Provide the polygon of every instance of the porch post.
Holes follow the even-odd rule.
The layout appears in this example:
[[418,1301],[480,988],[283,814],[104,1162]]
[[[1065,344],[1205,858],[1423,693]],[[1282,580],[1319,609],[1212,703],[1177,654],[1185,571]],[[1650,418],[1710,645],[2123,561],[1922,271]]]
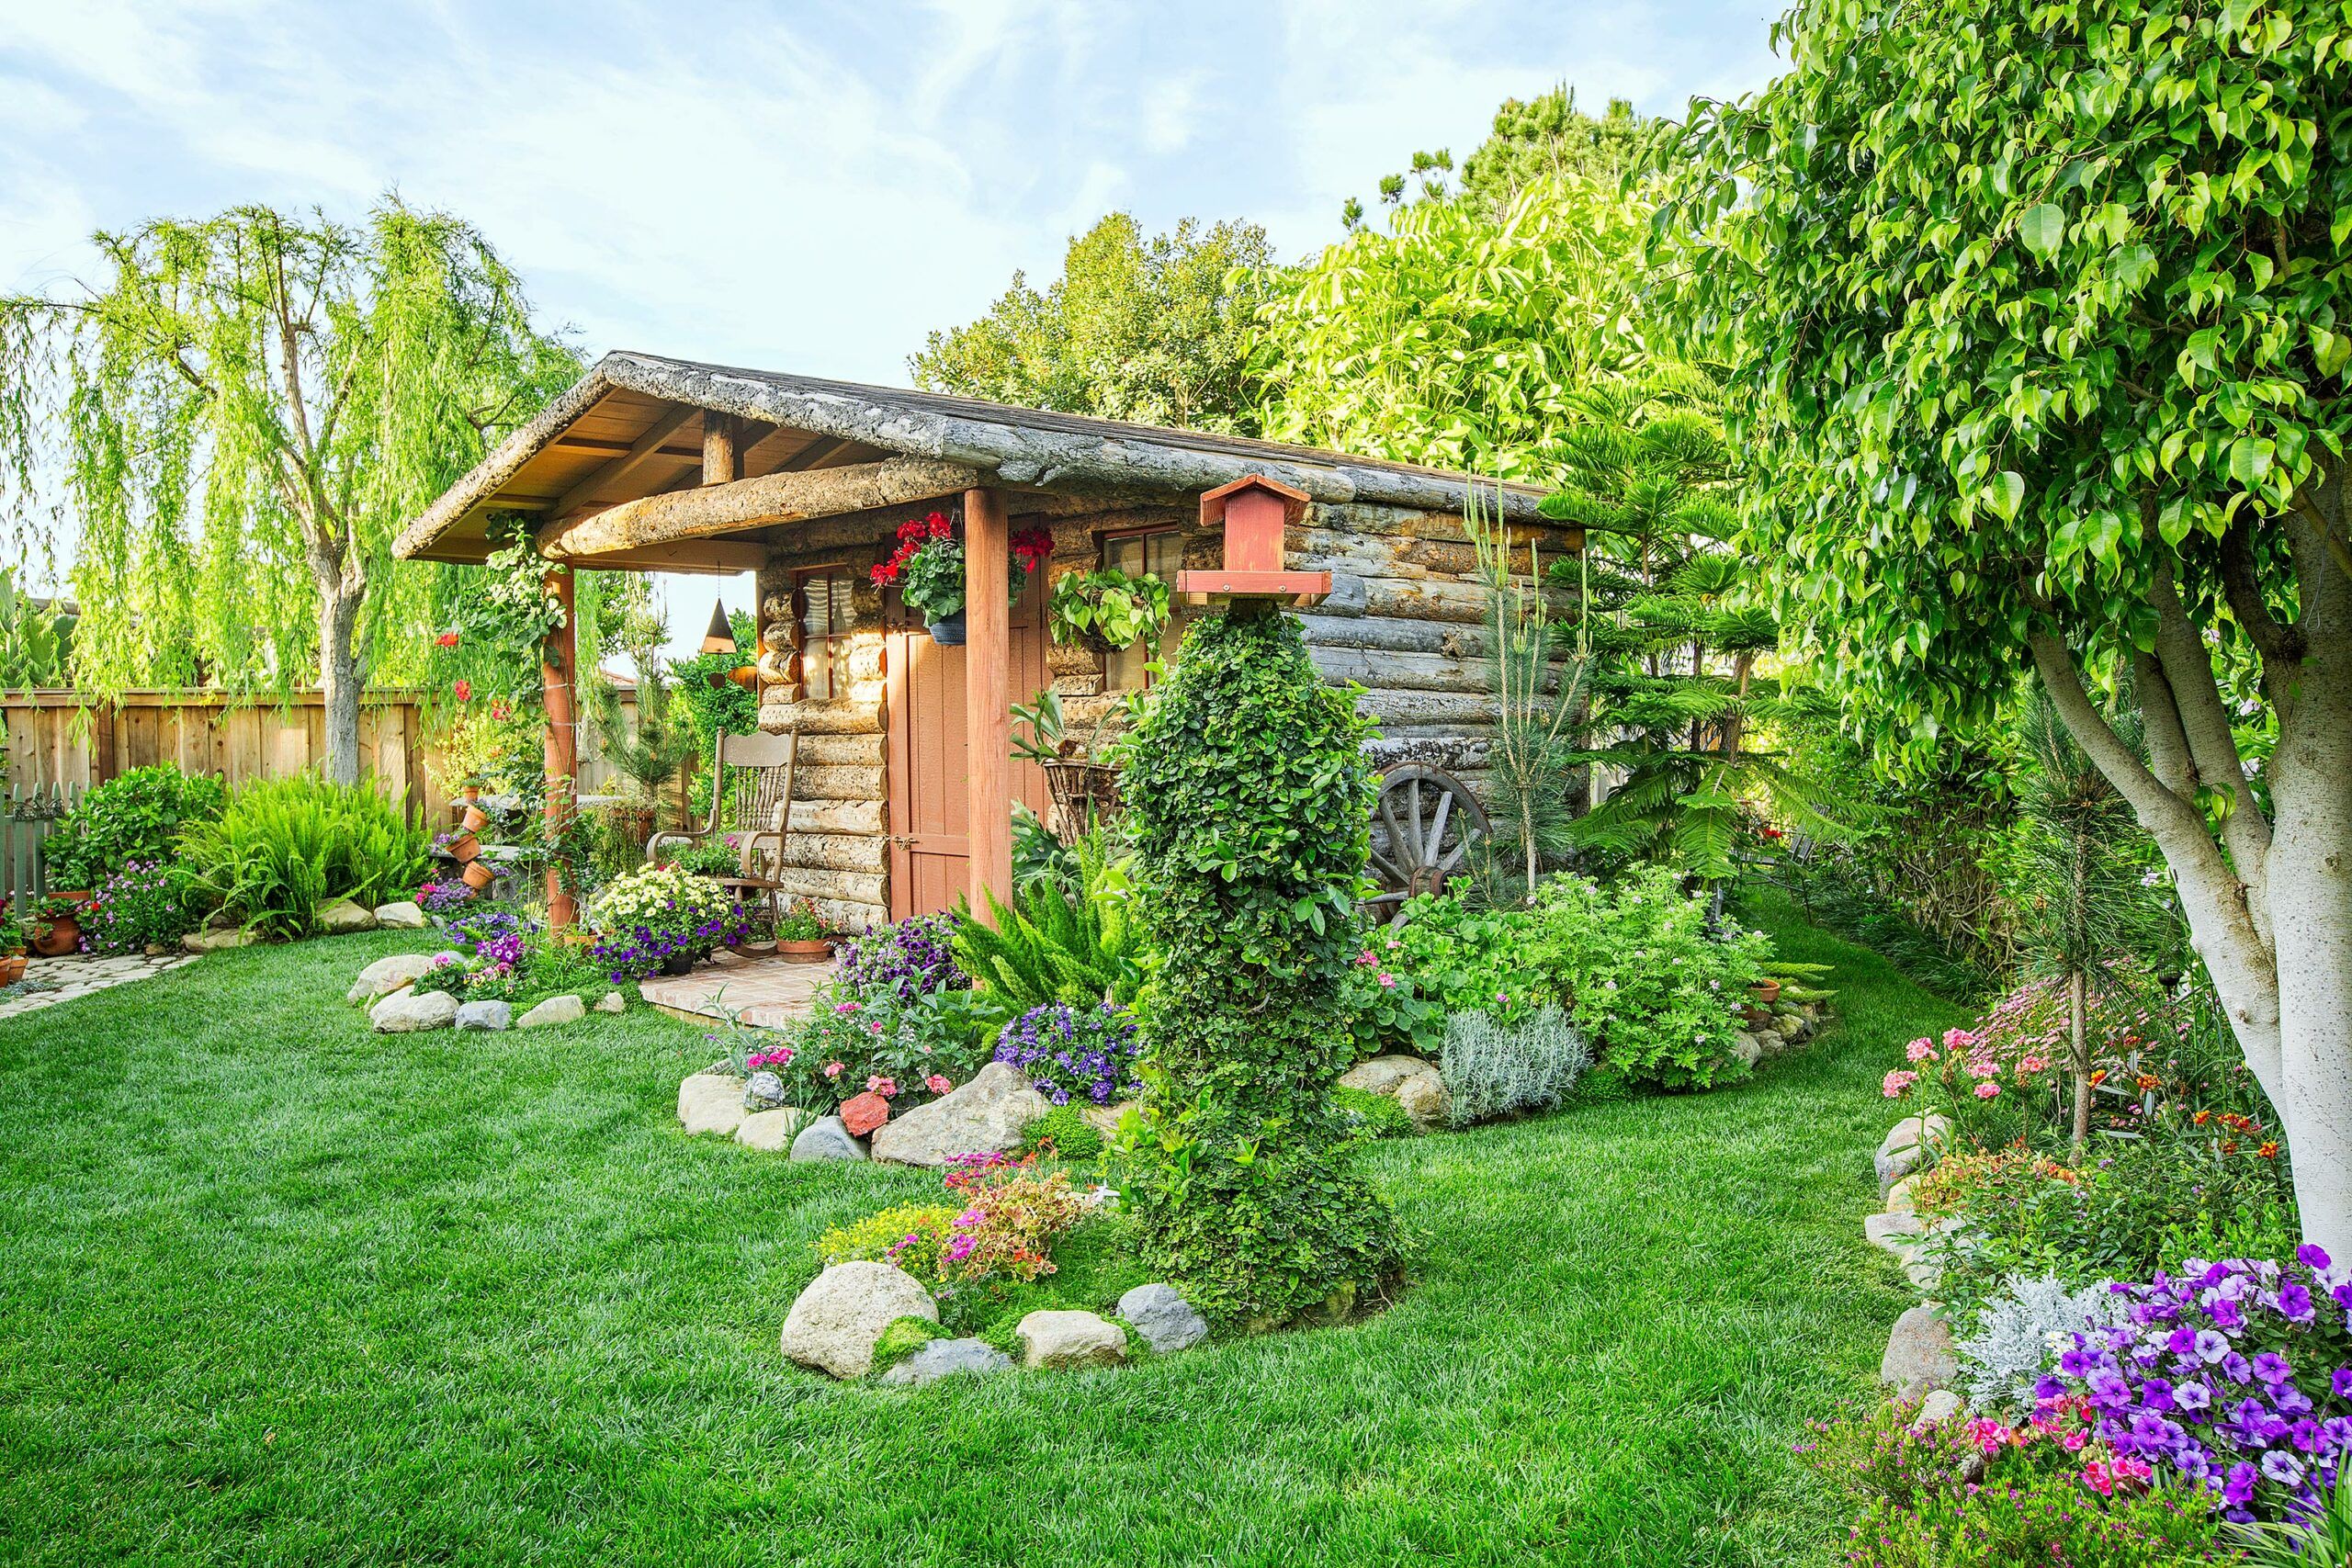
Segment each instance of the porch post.
[[1009,904],[1012,898],[1010,705],[1009,519],[1001,493],[977,487],[965,492],[964,515],[966,555],[966,692],[967,695],[968,891],[973,909],[985,913],[989,895]]
[[[573,573],[568,569],[549,570],[544,580],[548,598],[562,608],[563,624],[547,633],[542,643],[543,706],[545,711],[544,769],[546,779],[544,818],[553,842],[573,814],[577,768],[577,716],[574,689]],[[576,902],[563,886],[560,868],[551,860],[545,875],[548,926],[560,929],[576,924],[578,917]]]

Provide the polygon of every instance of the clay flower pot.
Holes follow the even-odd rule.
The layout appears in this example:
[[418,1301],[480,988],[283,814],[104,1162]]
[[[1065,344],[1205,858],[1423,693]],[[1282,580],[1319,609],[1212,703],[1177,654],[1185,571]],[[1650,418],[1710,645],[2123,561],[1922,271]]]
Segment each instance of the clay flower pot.
[[479,840],[473,831],[468,830],[451,841],[447,847],[447,852],[455,859],[461,863],[472,862],[481,854]]
[[78,952],[81,934],[78,920],[71,916],[60,916],[44,922],[39,927],[30,945],[32,953],[46,957],[61,957]]
[[0,986],[13,985],[23,978],[29,962],[21,949],[0,956]]
[[490,825],[490,816],[476,804],[469,800],[463,814],[461,827],[467,833],[477,833]]
[[777,954],[790,962],[800,963],[824,963],[831,957],[831,942],[822,939],[808,941],[776,941],[774,945]]
[[481,786],[478,784],[467,784],[460,788],[460,797],[469,804],[480,800],[481,793]]
[[1751,988],[1758,1001],[1768,1006],[1778,1000],[1781,988],[1781,982],[1776,979],[1766,979],[1754,984]]
[[478,892],[486,890],[492,886],[496,873],[489,863],[479,858],[465,862],[461,874],[465,884]]

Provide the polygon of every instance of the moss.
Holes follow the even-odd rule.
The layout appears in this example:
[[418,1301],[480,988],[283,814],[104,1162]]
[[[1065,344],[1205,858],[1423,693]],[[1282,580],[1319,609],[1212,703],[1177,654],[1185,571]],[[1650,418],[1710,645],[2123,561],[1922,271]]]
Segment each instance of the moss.
[[910,1315],[895,1319],[885,1327],[874,1348],[871,1372],[878,1374],[910,1357],[932,1341],[949,1337],[937,1323]]
[[1343,1126],[1351,1129],[1355,1136],[1367,1140],[1418,1135],[1419,1129],[1396,1098],[1359,1089],[1335,1086],[1330,1094],[1330,1105]]
[[1101,1134],[1088,1122],[1077,1106],[1058,1106],[1031,1122],[1024,1132],[1023,1153],[1033,1152],[1050,1141],[1057,1157],[1068,1162],[1085,1162],[1099,1158],[1105,1147]]

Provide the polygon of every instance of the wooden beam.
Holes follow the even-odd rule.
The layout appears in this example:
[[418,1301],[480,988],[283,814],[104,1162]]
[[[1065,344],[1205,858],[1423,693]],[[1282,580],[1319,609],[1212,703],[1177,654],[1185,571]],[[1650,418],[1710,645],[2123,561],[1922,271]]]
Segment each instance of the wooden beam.
[[703,451],[700,483],[706,487],[734,482],[743,478],[739,424],[732,416],[712,411],[705,411],[703,423]]
[[926,458],[897,457],[879,462],[816,471],[789,471],[685,489],[618,503],[591,516],[571,521],[560,518],[538,531],[538,548],[550,559],[568,561],[693,539],[721,537],[762,527],[934,499],[969,490],[982,476],[967,465]]
[[761,542],[715,539],[650,547],[570,559],[576,570],[655,571],[729,575],[763,569],[770,554],[770,547]]
[[596,494],[629,475],[642,465],[659,456],[663,444],[700,412],[693,407],[680,407],[661,417],[620,456],[605,464],[560,496],[549,506],[550,513],[560,516],[591,502]]
[[1011,825],[1012,783],[1010,699],[1009,517],[1001,493],[977,487],[966,492],[964,509],[967,642],[965,659],[969,895],[972,909],[985,919],[990,897],[1010,907],[1013,900]]
[[[545,727],[543,755],[545,776],[544,815],[551,841],[559,840],[574,810],[578,761],[578,714],[576,702],[573,573],[560,570],[548,571],[544,580],[548,595],[561,606],[563,623],[547,633],[542,642],[542,672]],[[560,929],[578,923],[577,903],[564,886],[557,857],[549,858],[545,886],[548,926]]]

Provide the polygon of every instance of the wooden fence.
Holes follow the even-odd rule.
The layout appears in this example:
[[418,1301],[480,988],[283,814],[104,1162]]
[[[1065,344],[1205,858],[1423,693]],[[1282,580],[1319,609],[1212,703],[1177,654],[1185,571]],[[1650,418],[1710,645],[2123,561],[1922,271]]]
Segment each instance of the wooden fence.
[[51,825],[77,804],[85,792],[81,786],[52,785],[40,789],[11,784],[0,793],[0,913],[14,912],[21,918],[29,918],[38,900],[49,890],[43,846]]

